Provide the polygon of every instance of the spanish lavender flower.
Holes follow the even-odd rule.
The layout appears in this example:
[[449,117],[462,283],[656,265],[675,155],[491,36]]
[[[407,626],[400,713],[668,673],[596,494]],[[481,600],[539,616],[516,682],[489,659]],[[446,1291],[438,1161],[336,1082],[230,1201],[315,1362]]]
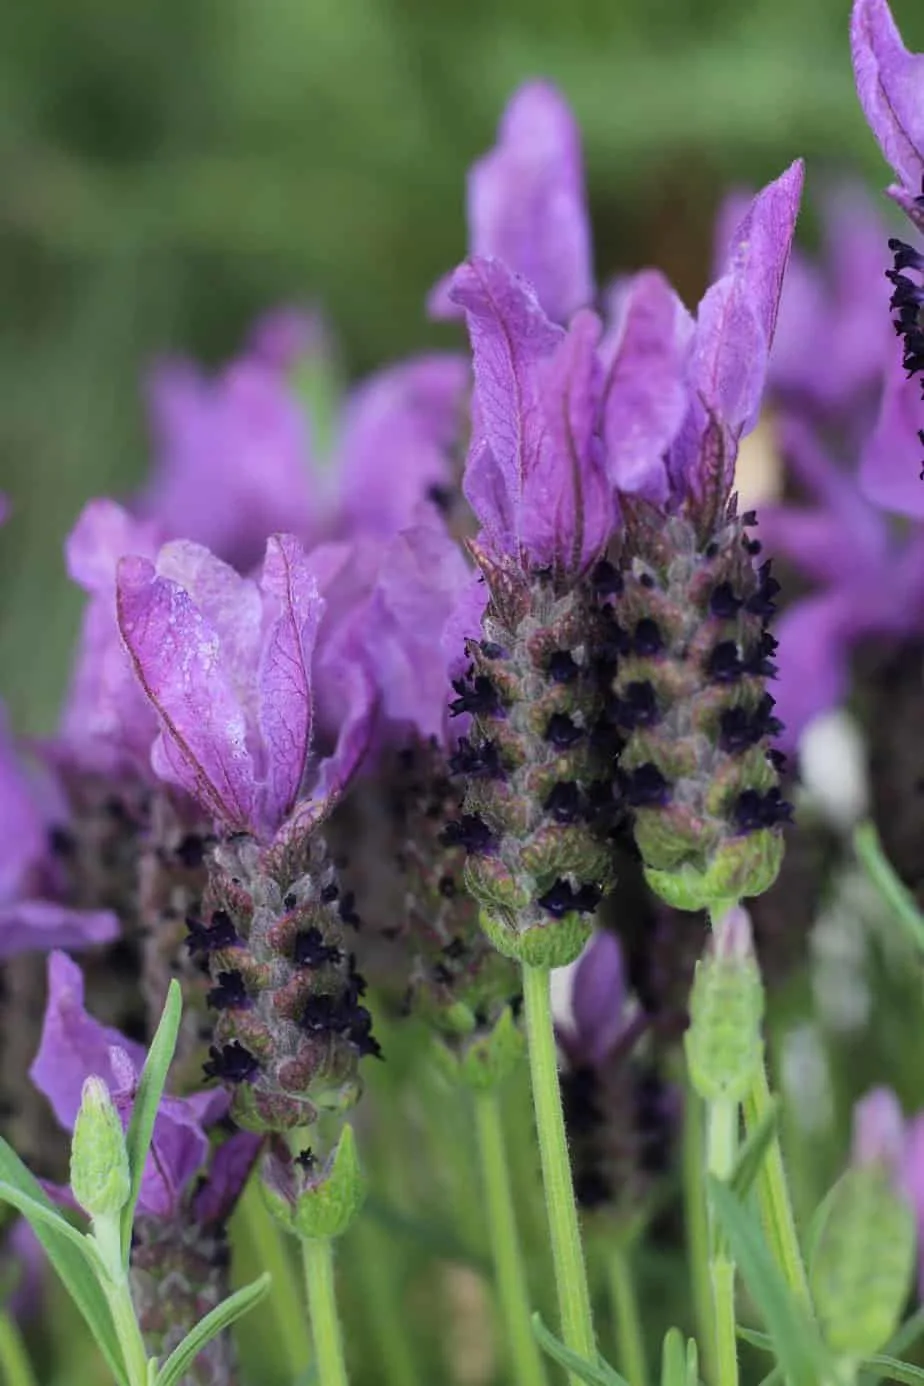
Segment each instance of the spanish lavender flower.
[[558,1040],[565,1059],[561,1087],[577,1200],[586,1211],[625,1222],[645,1215],[645,1206],[670,1163],[673,1128],[676,1122],[676,1101],[660,1074],[654,1054],[641,1058],[638,1046],[650,1025],[643,1011],[632,1016],[620,945],[613,934],[602,930],[594,935],[575,968],[572,995],[573,1026],[557,1028]]
[[[548,82],[536,81],[523,85],[509,102],[501,121],[496,146],[471,168],[468,183],[469,254],[476,258],[496,258],[530,282],[548,318],[565,324],[577,310],[590,304],[594,296],[589,218],[586,211],[582,152],[577,122],[561,94]],[[448,276],[432,292],[429,306],[434,317],[459,317],[459,304],[452,294],[452,276]]]
[[243,1124],[262,1130],[307,1124],[315,1115],[316,1102],[346,1104],[358,1095],[357,1059],[376,1050],[368,1011],[359,1003],[365,986],[343,941],[343,927],[353,918],[317,829],[352,776],[368,743],[373,706],[362,668],[346,661],[332,673],[342,680],[347,708],[334,754],[317,764],[313,760],[312,654],[324,606],[310,559],[291,535],[271,537],[259,582],[242,577],[199,545],[179,541],[163,546],[155,565],[142,558],[123,558],[118,577],[119,626],[142,687],[158,717],[160,731],[151,760],[160,777],[185,789],[214,823],[220,840],[212,850],[201,919],[190,919],[189,952],[207,961],[213,985],[207,1001],[218,1017],[207,1074],[233,1086],[235,1117]]
[[659,320],[673,329],[656,337],[662,363],[680,362],[687,403],[682,419],[665,451],[649,450],[643,466],[627,470],[617,449],[607,451],[612,480],[623,493],[622,588],[612,601],[613,638],[618,650],[613,716],[625,739],[619,763],[624,797],[635,813],[635,834],[652,886],[680,908],[696,909],[720,899],[761,893],[776,875],[783,848],[779,829],[791,812],[782,797],[769,740],[779,729],[766,683],[773,674],[776,642],[766,631],[778,586],[767,562],[753,563],[761,545],[746,534],[755,517],[738,515],[731,491],[739,440],[757,419],[802,184],[801,165],[795,164],[755,198],[732,239],[725,271],[702,299],[694,326],[678,306],[667,312],[669,290],[654,280],[628,287],[627,316],[660,299]]
[[[601,324],[591,311],[580,312],[567,332],[547,318],[531,286],[498,260],[475,258],[456,271],[450,295],[465,311],[474,353],[474,427],[463,489],[481,526],[479,541],[470,546],[484,579],[486,597],[480,639],[468,642],[471,667],[458,682],[452,713],[472,715],[472,745],[480,758],[497,758],[498,775],[469,775],[463,815],[450,827],[455,842],[469,850],[466,883],[481,905],[485,924],[499,950],[521,958],[562,962],[577,954],[589,930],[581,916],[592,914],[608,878],[607,852],[589,829],[594,794],[605,791],[606,766],[598,763],[595,739],[604,700],[594,656],[598,634],[589,573],[605,549],[614,519],[598,436],[603,374],[597,353]],[[478,596],[469,591],[462,596],[462,610],[469,616]]]
[[[214,1090],[185,1098],[163,1097],[157,1113],[151,1149],[142,1179],[134,1231],[131,1268],[132,1296],[151,1353],[166,1356],[202,1316],[227,1296],[229,1255],[225,1226],[259,1152],[260,1139],[240,1131],[219,1145],[210,1145],[209,1129],[224,1116],[229,1102],[224,1091]],[[124,1126],[129,1124],[145,1050],[96,1020],[84,1010],[84,984],[80,970],[65,954],[51,953],[48,966],[48,1001],[40,1047],[29,1073],[34,1083],[46,1095],[61,1126],[73,1131],[85,1078],[94,1075],[105,1081]],[[226,1334],[206,1351],[184,1380],[191,1386],[217,1386],[234,1380],[233,1345]]]

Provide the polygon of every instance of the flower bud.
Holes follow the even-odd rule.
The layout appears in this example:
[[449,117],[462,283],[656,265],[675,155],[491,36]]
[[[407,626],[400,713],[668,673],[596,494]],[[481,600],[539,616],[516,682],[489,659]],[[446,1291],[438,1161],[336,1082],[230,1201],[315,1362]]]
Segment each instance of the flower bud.
[[70,1180],[74,1197],[92,1219],[116,1217],[126,1205],[130,1197],[131,1180],[127,1148],[121,1121],[106,1084],[99,1077],[89,1077],[83,1085],[81,1101],[74,1128],[71,1151]]
[[764,999],[760,973],[753,950],[750,922],[746,911],[737,905],[718,921],[703,958],[697,963],[690,1001],[690,1025],[685,1036],[685,1048],[693,1087],[707,1101],[741,1101],[746,1096],[762,1056],[763,1044],[761,1034]]
[[366,1181],[359,1162],[352,1126],[345,1124],[334,1152],[322,1164],[309,1149],[293,1159],[282,1142],[276,1141],[263,1161],[261,1186],[270,1211],[286,1230],[302,1239],[319,1240],[338,1237],[346,1231],[362,1207],[366,1193]]
[[877,1160],[856,1166],[843,1175],[829,1197],[824,1224],[818,1238],[810,1272],[811,1292],[820,1326],[831,1351],[847,1358],[866,1358],[880,1351],[897,1327],[911,1288],[915,1254],[915,1227],[911,1208],[895,1187],[887,1162]]
[[505,1007],[496,1023],[489,1029],[475,1028],[467,1039],[461,1039],[451,1046],[440,1040],[435,1041],[434,1051],[439,1065],[451,1081],[459,1082],[475,1091],[491,1090],[505,1081],[521,1061],[525,1052],[525,1039],[509,1007]]

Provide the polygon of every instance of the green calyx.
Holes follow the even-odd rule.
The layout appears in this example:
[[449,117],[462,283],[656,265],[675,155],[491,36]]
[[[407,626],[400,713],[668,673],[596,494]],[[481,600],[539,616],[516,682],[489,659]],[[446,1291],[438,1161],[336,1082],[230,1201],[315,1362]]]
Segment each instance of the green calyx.
[[468,1037],[459,1044],[452,1046],[440,1039],[435,1040],[433,1050],[437,1065],[449,1080],[475,1091],[489,1091],[499,1086],[507,1079],[525,1056],[525,1039],[508,1006],[504,1008],[495,1024],[487,1031]]
[[280,1180],[278,1169],[271,1171],[264,1165],[261,1189],[271,1212],[287,1231],[303,1240],[327,1240],[341,1236],[349,1227],[361,1209],[366,1197],[367,1183],[360,1164],[352,1127],[346,1123],[332,1156],[318,1172],[304,1171],[293,1162],[285,1172],[285,1182]]
[[124,1131],[107,1086],[100,1077],[89,1077],[84,1084],[72,1140],[70,1170],[71,1187],[77,1201],[93,1220],[116,1217],[128,1203],[131,1191],[130,1167]]
[[549,969],[564,966],[576,960],[581,953],[592,932],[592,918],[573,912],[544,923],[529,923],[519,928],[516,919],[508,915],[502,919],[483,910],[480,917],[483,930],[495,948],[504,955],[531,966]]
[[721,936],[710,944],[705,956],[697,963],[690,1000],[690,1026],[683,1038],[691,1080],[696,1092],[707,1102],[741,1102],[747,1094],[763,1058],[762,1021],[764,1006],[763,986],[758,965],[750,945],[750,931],[744,911],[736,911],[745,921],[740,930],[742,937],[740,949]]
[[[785,843],[780,832],[764,829],[747,835],[728,839],[717,848],[703,867],[687,860],[671,869],[656,869],[646,864],[644,874],[649,887],[672,908],[692,912],[712,909],[718,901],[753,897],[763,894],[774,882],[781,866]],[[644,858],[648,860],[644,836],[636,827],[636,837]]]

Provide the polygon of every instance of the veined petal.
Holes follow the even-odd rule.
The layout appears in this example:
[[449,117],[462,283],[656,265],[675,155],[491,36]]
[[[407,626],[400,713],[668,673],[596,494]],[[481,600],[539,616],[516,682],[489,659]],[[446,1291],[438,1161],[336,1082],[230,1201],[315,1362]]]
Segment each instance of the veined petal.
[[325,604],[320,595],[315,575],[298,540],[290,535],[273,535],[268,541],[260,587],[275,613],[265,636],[259,675],[259,722],[266,758],[263,817],[275,826],[292,809],[305,774],[311,745],[313,712],[311,666],[314,648]]
[[896,352],[891,369],[887,372],[877,421],[863,449],[858,479],[861,492],[873,504],[913,519],[924,519],[924,480],[921,476],[922,453],[924,446],[919,435],[924,419],[919,378],[904,378]]
[[157,774],[182,786],[211,814],[229,828],[243,829],[252,823],[254,770],[247,744],[247,721],[225,664],[219,636],[180,584],[157,575],[154,566],[145,559],[129,557],[119,563],[117,591],[118,626],[143,689],[158,717],[161,730],[151,756]]
[[924,55],[910,53],[904,45],[886,0],[855,0],[851,23],[851,43],[857,92],[868,123],[879,143],[884,155],[908,190],[917,195],[921,189],[924,167]]

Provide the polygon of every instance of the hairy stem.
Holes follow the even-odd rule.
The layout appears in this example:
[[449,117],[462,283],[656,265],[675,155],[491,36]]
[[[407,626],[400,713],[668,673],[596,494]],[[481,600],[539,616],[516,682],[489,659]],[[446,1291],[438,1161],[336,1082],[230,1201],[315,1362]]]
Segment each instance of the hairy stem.
[[305,1281],[318,1373],[319,1386],[349,1386],[344,1360],[342,1337],[335,1292],[333,1265],[333,1245],[331,1239],[304,1239],[301,1243]]
[[[524,998],[533,1098],[563,1340],[567,1346],[593,1364],[597,1357],[584,1257],[580,1236],[561,1101],[551,1009],[549,969],[523,964]],[[572,1386],[578,1386],[579,1379],[571,1374]]]
[[[713,1299],[716,1355],[716,1386],[738,1386],[738,1366],[735,1324],[735,1264],[721,1246],[713,1227],[710,1266]],[[708,1103],[707,1158],[707,1172],[724,1181],[728,1180],[734,1167],[739,1112],[737,1103],[725,1100]]]
[[[811,1298],[799,1244],[779,1138],[774,1135],[759,1169],[756,1182],[761,1214],[768,1243],[792,1293],[803,1306],[811,1310]],[[761,1063],[755,1074],[754,1082],[744,1104],[745,1123],[749,1132],[757,1128],[769,1109],[771,1096],[765,1065]]]
[[630,1253],[626,1246],[617,1244],[610,1254],[608,1267],[610,1292],[617,1333],[617,1361],[621,1372],[633,1386],[648,1386],[648,1370],[637,1295]]

